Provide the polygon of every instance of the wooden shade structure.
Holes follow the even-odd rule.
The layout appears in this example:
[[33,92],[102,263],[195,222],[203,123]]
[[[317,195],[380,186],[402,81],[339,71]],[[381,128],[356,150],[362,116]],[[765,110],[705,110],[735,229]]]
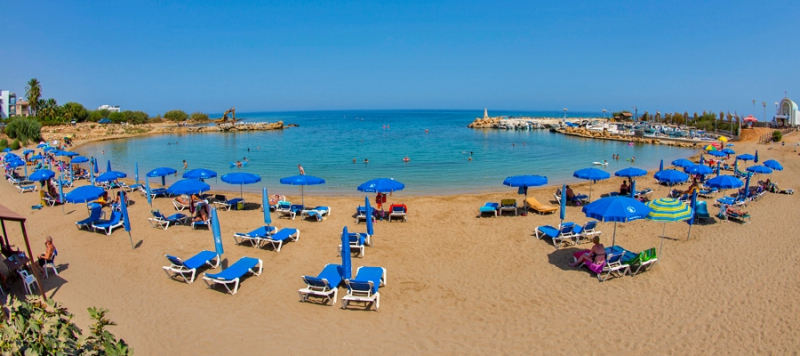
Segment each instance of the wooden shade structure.
[[[5,224],[6,221],[19,222],[23,237],[25,242],[27,253],[32,270],[37,282],[39,291],[42,298],[46,299],[38,270],[31,265],[34,263],[34,256],[31,250],[25,224],[26,219],[22,216],[2,205],[0,205],[0,225],[5,241],[4,241],[6,248],[10,250],[10,246]],[[14,271],[10,272],[14,274]]]

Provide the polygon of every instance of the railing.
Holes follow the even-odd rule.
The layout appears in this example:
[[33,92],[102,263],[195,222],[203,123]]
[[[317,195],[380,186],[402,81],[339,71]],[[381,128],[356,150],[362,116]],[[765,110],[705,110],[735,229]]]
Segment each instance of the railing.
[[[768,143],[773,142],[773,133],[768,133],[770,134],[765,134],[761,136],[760,136],[758,144],[764,143]],[[784,135],[788,133],[792,132],[796,130],[795,128],[778,128],[777,131],[779,131]]]

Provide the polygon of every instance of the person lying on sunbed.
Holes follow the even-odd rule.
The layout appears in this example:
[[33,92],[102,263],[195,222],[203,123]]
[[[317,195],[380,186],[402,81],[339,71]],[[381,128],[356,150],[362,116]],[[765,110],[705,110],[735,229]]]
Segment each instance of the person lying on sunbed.
[[748,215],[748,213],[744,211],[737,209],[731,206],[728,206],[726,209],[726,215],[731,215],[744,216]]
[[196,211],[195,217],[193,219],[194,223],[195,222],[207,221],[209,218],[208,205],[206,204],[198,204]]
[[175,201],[183,205],[187,205],[188,206],[193,199],[190,200],[190,197],[187,195],[183,194],[175,198]]

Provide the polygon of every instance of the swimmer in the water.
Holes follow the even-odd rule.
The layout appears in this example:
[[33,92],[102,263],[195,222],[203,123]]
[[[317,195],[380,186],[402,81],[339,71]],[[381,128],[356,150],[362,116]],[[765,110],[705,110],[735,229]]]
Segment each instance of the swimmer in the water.
[[407,157],[409,156],[404,156],[406,157],[402,160],[405,162],[409,162],[411,160]]
[[424,131],[427,133],[430,131],[427,129]]
[[352,162],[355,163],[356,163],[357,159],[356,161],[356,158],[353,158]]
[[183,160],[183,165],[184,165],[183,169],[186,170],[188,168],[188,164],[186,160]]
[[247,158],[245,157],[243,157],[243,162],[247,162]]
[[242,163],[241,161],[237,161],[236,164],[237,167],[240,168],[242,167]]
[[467,158],[469,159],[467,160],[472,161],[472,157],[471,156]]
[[369,162],[367,158],[366,157],[364,161],[365,165],[367,163],[369,163]]

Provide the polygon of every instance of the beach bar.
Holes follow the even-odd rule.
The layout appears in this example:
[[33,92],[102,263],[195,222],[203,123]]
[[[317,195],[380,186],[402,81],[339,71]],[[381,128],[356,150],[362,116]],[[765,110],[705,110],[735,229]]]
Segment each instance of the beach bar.
[[[27,257],[16,257],[14,261],[9,261],[9,258],[14,256],[8,256],[4,261],[9,269],[9,273],[13,274],[15,270],[29,263],[34,263],[32,262],[33,255],[31,250],[25,225],[26,218],[25,218],[4,206],[0,204],[0,227],[2,230],[5,246],[4,251],[11,251],[8,239],[8,235],[5,223],[6,221],[19,222],[23,237],[25,242],[27,253]],[[46,299],[41,281],[40,276],[36,268],[31,264],[31,269],[37,282],[39,292],[42,298]]]

